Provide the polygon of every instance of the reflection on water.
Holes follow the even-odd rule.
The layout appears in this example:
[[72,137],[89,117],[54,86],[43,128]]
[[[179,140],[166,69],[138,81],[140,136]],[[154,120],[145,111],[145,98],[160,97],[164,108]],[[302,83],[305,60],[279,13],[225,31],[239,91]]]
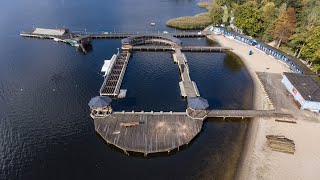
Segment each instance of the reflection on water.
[[237,72],[238,71],[242,71],[240,70],[244,68],[244,65],[240,58],[235,55],[235,54],[229,52],[227,53],[228,57],[229,58],[225,58],[224,63],[224,64],[229,70]]

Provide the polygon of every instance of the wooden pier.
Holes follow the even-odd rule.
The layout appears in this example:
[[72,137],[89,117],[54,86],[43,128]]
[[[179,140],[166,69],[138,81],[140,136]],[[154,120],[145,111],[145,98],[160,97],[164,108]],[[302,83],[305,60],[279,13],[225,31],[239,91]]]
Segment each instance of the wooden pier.
[[275,118],[292,118],[291,114],[280,112],[282,111],[266,110],[211,110],[207,111],[203,110],[195,114],[202,114],[206,112],[207,116],[200,115],[204,118],[193,117],[185,112],[127,112],[116,112],[104,117],[97,117],[91,116],[94,120],[95,130],[106,142],[115,146],[122,150],[127,154],[130,152],[137,152],[142,153],[145,155],[152,153],[165,152],[169,152],[182,146],[187,144],[195,138],[202,128],[203,121],[208,117],[231,118],[237,118],[240,120],[244,118],[258,117]]
[[[129,61],[130,56],[129,52],[136,47],[135,44],[141,44],[155,41],[159,43],[165,44],[168,46],[160,46],[165,50],[174,50],[173,58],[174,62],[178,64],[181,80],[179,83],[181,94],[181,96],[186,98],[191,97],[195,97],[200,96],[196,83],[191,80],[189,72],[189,69],[185,55],[181,51],[183,48],[180,40],[171,36],[163,35],[159,36],[145,35],[140,36],[135,36],[128,38],[122,40],[122,49],[124,53],[121,53],[117,58],[114,66],[112,67],[111,72],[105,79],[100,90],[100,95],[112,96],[116,97],[119,93],[123,77],[124,77],[125,71]],[[197,49],[200,51],[204,51],[204,49],[208,51],[217,51],[228,50],[228,48],[217,47],[209,48],[202,48],[197,47],[193,48],[190,46],[184,49],[190,50],[191,49]],[[144,49],[149,46],[143,46]],[[157,47],[153,46],[152,48],[154,49]]]
[[[184,46],[180,48],[181,52],[224,52],[232,50],[231,48],[225,47],[217,47],[199,46]],[[175,48],[172,46],[132,46],[131,51],[175,51]]]
[[175,47],[175,53],[173,54],[173,58],[174,60],[178,65],[181,78],[182,82],[181,80],[179,83],[181,94],[181,96],[184,97],[188,98],[191,97],[195,97],[200,96],[200,95],[195,82],[191,81],[188,64],[187,65],[187,60],[184,54],[182,53],[181,52],[181,48],[179,47]]
[[237,118],[245,118],[264,117],[269,117],[288,118],[292,118],[292,115],[287,113],[284,113],[280,111],[268,110],[209,110],[207,116],[208,117],[215,117],[226,118],[230,117]]
[[106,76],[102,85],[100,89],[100,95],[111,96],[117,96],[119,93],[123,78],[131,55],[128,51],[123,51],[125,52],[120,53],[117,57],[110,73],[110,74]]
[[164,152],[168,152],[187,144],[201,131],[203,122],[200,120],[194,120],[190,118],[184,113],[115,113],[103,118],[94,118],[94,123],[96,131],[106,142],[115,146],[127,153],[129,151],[142,153],[146,155],[150,153]]
[[168,35],[179,38],[193,38],[206,37],[207,33],[203,31],[199,31],[201,32],[184,32],[166,33],[156,33],[152,32],[146,33],[95,33],[79,32],[79,34],[88,35],[92,38],[102,39],[121,38],[126,38],[132,36],[144,34],[159,35]]
[[51,39],[57,42],[62,42],[71,45],[80,49],[85,53],[87,52],[85,46],[90,45],[91,41],[91,37],[85,35],[70,33],[68,29],[50,29],[36,28],[34,31],[30,32],[23,32],[19,34],[23,37],[35,38],[44,39]]

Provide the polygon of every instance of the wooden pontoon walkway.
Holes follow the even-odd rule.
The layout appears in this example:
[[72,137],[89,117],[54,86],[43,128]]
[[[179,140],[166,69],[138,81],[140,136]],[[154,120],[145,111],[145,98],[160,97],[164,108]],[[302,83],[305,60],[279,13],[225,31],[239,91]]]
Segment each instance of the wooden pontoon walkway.
[[245,118],[262,117],[271,117],[288,118],[292,118],[292,115],[287,113],[284,113],[280,111],[268,110],[209,110],[207,116],[208,117],[220,117],[225,118],[229,117],[240,118]]
[[94,118],[94,122],[96,131],[107,142],[127,152],[128,151],[139,152],[145,154],[161,152],[168,152],[188,143],[201,131],[203,121],[199,120],[193,120],[184,114],[168,113],[156,113],[126,114],[119,114],[115,113],[103,118]]
[[166,34],[160,33],[151,33],[153,32],[145,33],[107,33],[109,34],[101,33],[95,33],[79,32],[79,34],[88,35],[92,38],[126,38],[132,36],[143,34],[160,35],[168,35],[179,38],[191,38],[206,37],[207,33],[203,31],[199,32],[185,32],[167,33]]
[[109,75],[105,77],[105,78],[100,90],[100,95],[113,96],[117,96],[119,93],[123,78],[129,61],[130,55],[130,53],[125,51],[125,52],[120,53],[115,61],[115,63]]
[[192,81],[191,80],[189,72],[189,69],[185,55],[182,53],[181,52],[181,47],[175,47],[175,53],[173,54],[173,58],[174,60],[178,65],[180,73],[181,79],[181,80],[179,83],[181,94],[182,97],[187,97],[187,98],[191,97],[195,97],[200,96],[196,83]]
[[[181,48],[181,52],[224,52],[232,50],[231,48],[225,47],[219,47],[201,46],[184,46],[182,47]],[[133,51],[175,51],[175,48],[171,46],[134,46],[130,49]]]

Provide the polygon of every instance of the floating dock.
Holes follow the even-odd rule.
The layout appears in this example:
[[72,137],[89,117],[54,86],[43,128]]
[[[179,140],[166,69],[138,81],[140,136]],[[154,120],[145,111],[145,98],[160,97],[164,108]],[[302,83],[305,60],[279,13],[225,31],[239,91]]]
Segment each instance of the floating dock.
[[61,42],[69,44],[75,47],[79,48],[84,52],[86,53],[87,51],[85,47],[85,46],[90,45],[91,41],[91,37],[86,35],[75,34],[68,31],[70,30],[66,29],[49,29],[41,28],[37,28],[30,32],[24,32],[20,33],[21,36],[26,37],[34,38],[47,39],[51,39],[57,42]]
[[209,110],[207,116],[208,117],[215,117],[226,118],[230,117],[237,118],[246,118],[263,117],[267,117],[272,118],[270,117],[287,118],[293,118],[293,116],[292,115],[288,113],[284,113],[280,111],[270,110]]
[[123,51],[125,52],[120,53],[116,58],[113,66],[112,66],[109,74],[105,76],[104,81],[100,89],[100,95],[103,96],[118,96],[122,82],[127,66],[129,62],[130,56],[131,54],[127,51]]
[[184,97],[196,97],[200,96],[200,94],[197,87],[196,83],[192,81],[181,81],[180,80],[179,85],[181,92],[181,96]]
[[[122,150],[129,155],[128,152],[137,152],[142,153],[145,155],[152,153],[165,152],[169,152],[182,146],[189,144],[197,135],[201,131],[203,122],[207,117],[232,118],[237,118],[240,120],[244,118],[257,117],[264,117],[268,118],[273,117],[292,118],[292,114],[283,113],[279,111],[267,110],[206,110],[194,112],[196,114],[189,114],[188,109],[187,112],[133,112],[114,112],[110,115],[105,117],[97,117],[91,116],[94,120],[95,130],[106,142],[115,146]],[[197,116],[201,117],[203,118],[197,118]]]
[[192,81],[191,80],[189,72],[189,68],[187,62],[187,60],[184,54],[182,53],[181,52],[181,48],[179,47],[175,47],[175,53],[173,54],[173,58],[174,60],[178,65],[181,78],[182,81],[179,82],[180,92],[181,92],[181,96],[187,98],[192,97],[196,97],[200,96],[196,83]]
[[[99,38],[97,39],[106,38],[126,38],[132,36],[140,35],[146,33],[105,33],[94,33],[80,32],[80,34],[84,34],[88,35],[92,38]],[[156,36],[157,35],[167,35],[179,38],[197,38],[206,37],[207,33],[208,32],[201,31],[199,32],[184,32],[166,33],[148,33]]]
[[123,113],[119,112],[103,118],[94,118],[94,122],[96,131],[107,143],[112,144],[126,152],[129,151],[142,153],[146,155],[150,153],[168,152],[187,144],[201,131],[203,121],[199,120],[195,120],[189,117],[184,113],[162,113],[158,112],[152,113]]

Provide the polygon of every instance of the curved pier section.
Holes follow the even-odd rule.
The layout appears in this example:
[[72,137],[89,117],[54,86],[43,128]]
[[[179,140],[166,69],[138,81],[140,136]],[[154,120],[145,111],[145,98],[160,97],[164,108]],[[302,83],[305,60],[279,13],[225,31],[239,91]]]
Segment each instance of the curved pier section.
[[153,43],[157,43],[174,46],[176,45],[181,46],[182,42],[181,40],[172,36],[166,35],[161,35],[155,34],[157,35],[139,35],[131,36],[122,40],[121,41],[122,45],[129,45],[133,46],[143,44]]
[[136,113],[130,112],[123,113],[119,112],[120,113],[114,113],[104,118],[95,118],[94,124],[96,130],[106,142],[112,144],[127,153],[127,151],[138,152],[145,154],[161,152],[168,152],[187,144],[201,131],[203,121],[199,120],[195,120],[189,117],[184,113],[174,113],[170,112],[166,113],[158,112],[153,113],[153,112]]

